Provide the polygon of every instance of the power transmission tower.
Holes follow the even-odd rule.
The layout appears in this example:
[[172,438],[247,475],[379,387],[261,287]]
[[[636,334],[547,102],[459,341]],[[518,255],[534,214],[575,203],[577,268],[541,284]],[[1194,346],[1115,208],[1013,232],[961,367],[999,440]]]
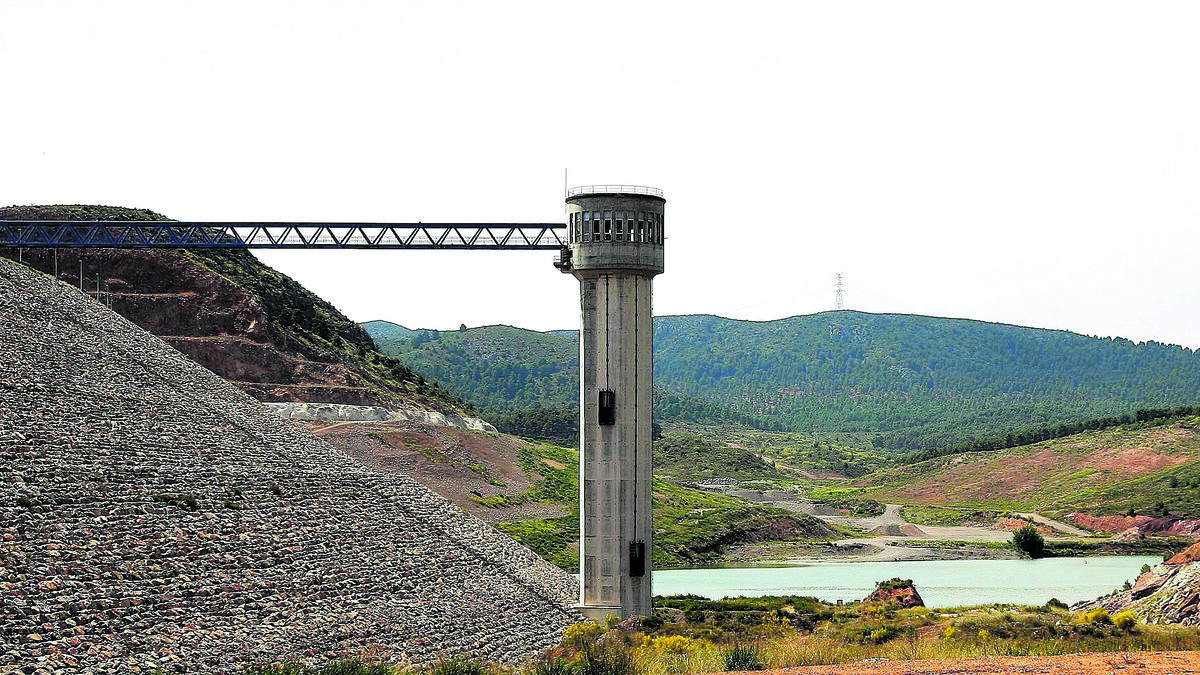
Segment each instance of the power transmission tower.
[[845,285],[842,273],[837,273],[835,279],[835,284],[834,288],[835,292],[835,310],[841,310],[845,309],[844,300]]

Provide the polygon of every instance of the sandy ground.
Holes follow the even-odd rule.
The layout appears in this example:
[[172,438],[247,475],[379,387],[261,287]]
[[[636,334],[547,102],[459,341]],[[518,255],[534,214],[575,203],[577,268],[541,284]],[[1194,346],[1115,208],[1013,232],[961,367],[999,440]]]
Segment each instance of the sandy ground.
[[829,506],[806,499],[791,492],[776,490],[764,492],[735,488],[726,493],[753,501],[772,505],[792,512],[812,515],[828,522],[869,532],[867,536],[838,540],[831,546],[815,548],[783,548],[773,551],[768,547],[751,548],[738,552],[737,556],[768,558],[789,563],[818,562],[883,562],[919,560],[967,559],[1012,557],[1006,552],[982,547],[968,548],[949,548],[905,546],[904,542],[954,541],[984,543],[1009,542],[1013,533],[999,528],[971,526],[946,527],[938,526],[919,526],[906,522],[900,514],[901,505],[886,504],[884,513],[878,516],[861,518],[849,517]]
[[756,671],[757,675],[847,675],[986,674],[1040,674],[1075,675],[1128,672],[1148,675],[1200,673],[1200,651],[1183,652],[1129,652],[1084,654],[1044,657],[1002,657],[965,659],[898,661],[874,661],[832,666],[817,666],[761,671]]
[[[1014,557],[1011,552],[983,547],[941,547],[905,545],[907,543],[946,541],[976,543],[1002,543],[1012,541],[1012,532],[998,527],[914,525],[905,521],[897,504],[886,504],[884,513],[875,517],[850,517],[825,504],[814,502],[789,491],[775,490],[763,492],[732,487],[726,493],[753,501],[778,507],[796,513],[808,514],[829,522],[865,531],[868,535],[839,540],[828,546],[749,546],[733,552],[730,562],[750,562],[756,559],[793,563],[816,562],[890,562],[895,561],[996,558]],[[1089,537],[1090,533],[1074,526],[1031,513],[1021,515],[1053,529],[1067,537]]]

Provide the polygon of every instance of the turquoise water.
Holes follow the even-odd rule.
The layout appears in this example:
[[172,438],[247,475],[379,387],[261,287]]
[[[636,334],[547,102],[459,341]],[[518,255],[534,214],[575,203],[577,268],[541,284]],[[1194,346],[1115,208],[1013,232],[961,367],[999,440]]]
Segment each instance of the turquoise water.
[[819,563],[780,567],[716,568],[653,571],[653,592],[657,595],[692,593],[715,599],[734,596],[785,595],[813,596],[827,601],[864,599],[873,589],[877,581],[893,578],[912,579],[928,608],[998,603],[1042,604],[1054,597],[1067,603],[1093,599],[1136,579],[1143,564],[1157,565],[1163,559],[1158,556],[1107,556],[1026,560],[973,560],[840,563]]

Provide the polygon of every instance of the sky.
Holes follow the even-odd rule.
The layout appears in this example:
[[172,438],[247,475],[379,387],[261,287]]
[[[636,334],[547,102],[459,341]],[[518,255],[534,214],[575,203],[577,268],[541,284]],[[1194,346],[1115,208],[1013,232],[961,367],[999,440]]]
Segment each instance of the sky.
[[[658,186],[666,193],[666,273],[654,280],[656,315],[705,313],[762,321],[834,308],[833,275],[844,273],[847,309],[967,318],[1200,347],[1197,226],[1200,211],[1200,2],[564,2],[248,2],[0,1],[0,205],[88,203],[148,208],[175,219],[220,221],[551,222],[563,220],[564,169],[571,185],[614,183]],[[578,283],[552,268],[553,252],[258,251],[260,259],[290,275],[358,321],[385,319],[413,328],[447,329],[501,323],[542,330],[578,327]]]

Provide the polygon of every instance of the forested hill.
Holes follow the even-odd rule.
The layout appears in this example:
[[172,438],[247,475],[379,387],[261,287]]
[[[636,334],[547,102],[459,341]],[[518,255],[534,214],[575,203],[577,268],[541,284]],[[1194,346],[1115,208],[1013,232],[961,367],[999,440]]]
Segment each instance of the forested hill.
[[1137,408],[1188,403],[1200,400],[1200,355],[1177,346],[1095,338],[1064,332],[958,319],[840,311],[762,322],[737,321],[711,316],[663,317],[656,322],[655,380],[666,388],[724,404],[769,428],[804,430],[817,423],[822,431],[873,431],[880,446],[914,449],[959,442],[1005,430],[1127,412]]
[[[1071,333],[958,319],[840,311],[762,322],[739,321],[710,316],[670,316],[655,319],[656,409],[662,420],[722,417],[769,429],[833,432],[870,432],[877,445],[910,450],[956,443],[1006,431],[1125,413],[1141,408],[1200,402],[1200,354],[1176,346],[1094,338]],[[574,333],[539,333],[506,327],[490,327],[457,332],[418,331],[408,335],[394,329],[391,339],[381,339],[382,321],[365,325],[383,350],[446,387],[487,414],[517,416],[528,410],[544,416],[556,410],[568,421],[575,414],[578,368]]]

